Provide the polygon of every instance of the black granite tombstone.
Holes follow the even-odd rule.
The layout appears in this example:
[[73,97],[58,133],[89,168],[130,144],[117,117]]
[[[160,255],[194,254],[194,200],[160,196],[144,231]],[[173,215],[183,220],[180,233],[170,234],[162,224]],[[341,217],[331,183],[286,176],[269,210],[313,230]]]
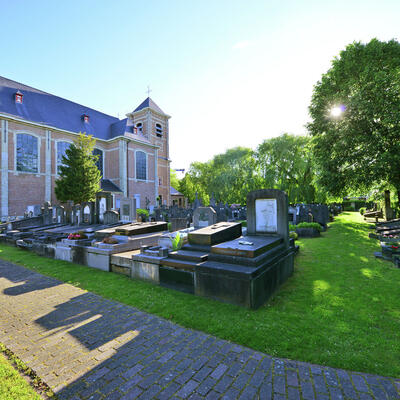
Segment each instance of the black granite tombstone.
[[263,304],[293,272],[294,249],[289,245],[288,226],[288,207],[287,196],[284,192],[273,189],[250,192],[247,197],[247,236],[212,246],[208,260],[196,266],[195,270],[196,278],[195,294],[213,298],[251,308],[257,308]]

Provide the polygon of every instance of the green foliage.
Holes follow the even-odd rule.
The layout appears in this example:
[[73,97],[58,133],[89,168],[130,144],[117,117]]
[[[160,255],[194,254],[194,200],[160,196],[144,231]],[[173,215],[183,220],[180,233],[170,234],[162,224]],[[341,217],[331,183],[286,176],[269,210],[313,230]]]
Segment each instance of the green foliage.
[[298,238],[298,234],[294,231],[290,231],[289,233],[289,237],[294,239],[295,240],[299,239]]
[[60,177],[56,180],[55,191],[57,199],[61,202],[73,201],[76,204],[81,204],[82,202],[95,201],[97,193],[101,190],[100,186],[101,174],[96,165],[98,156],[92,154],[96,141],[91,135],[87,136],[85,134],[79,133],[78,137],[66,152],[66,156],[62,159],[63,164],[60,168]]
[[244,220],[240,221],[240,222],[242,226],[243,227],[247,227],[247,220]]
[[172,226],[171,222],[168,222],[167,225],[169,233],[170,232],[172,231]]
[[276,188],[284,191],[288,194],[289,202],[294,203],[304,202],[306,203],[326,201],[326,192],[320,192],[316,184],[316,175],[312,153],[310,149],[310,137],[306,136],[294,136],[286,133],[278,137],[266,140],[257,148],[257,158],[263,183],[261,187],[268,188]]
[[317,185],[316,174],[312,154],[309,147],[310,138],[305,136],[297,136],[285,134],[275,138],[266,140],[258,147],[256,152],[248,148],[238,147],[227,150],[224,154],[217,155],[210,161],[204,163],[198,162],[192,163],[189,170],[180,182],[179,191],[189,198],[190,203],[194,201],[196,191],[203,204],[209,205],[209,196],[213,193],[216,200],[233,204],[245,204],[247,195],[249,191],[265,188],[277,188],[287,192],[290,202],[326,202],[326,192],[320,190]]
[[170,172],[170,186],[171,186],[175,189],[179,191],[180,183],[179,179],[178,179],[176,171],[173,169],[171,169]]
[[290,224],[289,225],[289,231],[295,231],[296,227],[296,225]]
[[320,233],[322,230],[322,228],[320,224],[316,222],[302,222],[296,225],[297,228],[314,228],[318,230]]
[[363,215],[364,215],[365,211],[366,211],[366,207],[361,207],[359,210],[360,214]]
[[140,208],[136,209],[137,216],[138,215],[144,216],[148,218],[149,216],[149,211],[147,209],[143,209]]
[[181,248],[183,244],[183,237],[180,233],[179,230],[173,237],[171,234],[170,238],[172,246],[172,250],[175,251],[181,249]]
[[0,342],[0,398],[3,400],[29,399],[34,400],[40,400],[41,398],[21,375],[17,370],[19,370],[24,374],[31,371],[21,360],[14,356],[12,352],[8,351]]
[[[356,42],[352,43],[333,60],[331,68],[315,86],[309,111],[313,121],[307,126],[312,136],[313,152],[320,171],[319,182],[333,195],[340,195],[355,190],[363,191],[383,182],[394,186],[400,197],[400,121],[398,117],[400,106],[400,44],[394,40],[384,42],[374,39],[366,44]],[[344,111],[340,116],[334,117],[329,113],[334,106],[341,106]]]
[[364,200],[346,200],[342,202],[342,206],[344,207],[344,210],[351,211],[359,211],[360,207],[370,208],[373,206],[373,202],[369,201],[367,202]]
[[217,202],[221,201],[230,203],[245,204],[247,193],[250,191],[261,188],[261,180],[259,179],[257,163],[254,152],[250,149],[241,147],[238,147],[228,150],[223,154],[216,155],[211,161],[203,163],[199,162],[193,162],[185,176],[180,182],[179,191],[185,195],[192,203],[195,199],[196,191],[200,200],[207,205],[209,204],[210,196],[213,192]]

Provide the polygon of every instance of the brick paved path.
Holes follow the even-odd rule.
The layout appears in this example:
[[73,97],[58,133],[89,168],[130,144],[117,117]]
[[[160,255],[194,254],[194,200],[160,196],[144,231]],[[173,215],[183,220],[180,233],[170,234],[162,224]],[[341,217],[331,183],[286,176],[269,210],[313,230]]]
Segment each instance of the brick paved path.
[[275,358],[190,329],[185,329],[163,319],[101,297],[4,261],[0,261],[0,340],[33,369],[63,399],[185,399],[384,399],[400,398],[398,391],[399,381],[388,378],[352,372]]

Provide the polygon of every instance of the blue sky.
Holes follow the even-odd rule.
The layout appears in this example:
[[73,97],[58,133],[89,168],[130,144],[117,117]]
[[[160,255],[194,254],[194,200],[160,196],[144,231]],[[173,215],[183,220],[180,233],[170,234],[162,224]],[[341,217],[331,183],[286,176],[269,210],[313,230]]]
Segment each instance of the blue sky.
[[254,148],[264,140],[285,132],[305,134],[304,125],[309,119],[307,110],[313,86],[328,69],[332,58],[353,41],[369,41],[374,36],[383,41],[399,37],[400,1],[294,1],[176,0],[142,1],[48,1],[0,0],[0,75],[13,79],[121,118],[144,100],[148,84],[152,90],[150,96],[171,117],[170,124],[170,154],[173,168],[188,168],[191,161],[205,161],[231,147],[242,146]]

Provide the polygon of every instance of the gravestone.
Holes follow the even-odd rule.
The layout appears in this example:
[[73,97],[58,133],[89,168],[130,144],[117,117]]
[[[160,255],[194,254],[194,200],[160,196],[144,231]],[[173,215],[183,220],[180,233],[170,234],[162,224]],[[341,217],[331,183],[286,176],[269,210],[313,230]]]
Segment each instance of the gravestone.
[[218,207],[216,208],[217,216],[217,222],[226,222],[228,220],[227,213],[224,207]]
[[172,218],[170,219],[171,225],[171,231],[174,232],[182,229],[186,229],[187,227],[187,219],[186,217],[184,218]]
[[55,207],[56,211],[56,222],[60,224],[64,224],[65,222],[65,216],[64,207],[62,206],[57,206]]
[[109,210],[107,211],[105,211],[103,216],[104,220],[104,224],[107,225],[117,224],[119,221],[119,215],[117,211]]
[[217,221],[217,215],[215,211],[212,207],[197,207],[194,212],[193,215],[193,222],[195,229],[206,227],[212,225],[214,225]]
[[40,205],[34,205],[33,208],[33,216],[35,217],[40,215],[41,213],[41,209]]
[[75,223],[76,225],[80,225],[82,221],[82,218],[81,209],[79,205],[77,207],[76,205],[75,212]]
[[216,207],[216,202],[214,197],[214,193],[212,193],[210,200],[210,206],[214,208]]
[[288,222],[291,224],[296,225],[297,217],[297,209],[298,208],[290,206],[288,210]]
[[197,208],[202,206],[201,202],[198,198],[198,194],[197,191],[195,194],[195,198],[193,206],[194,209],[198,209]]
[[122,222],[131,222],[136,220],[136,199],[134,198],[121,198],[120,203],[120,218]]
[[247,197],[247,235],[282,235],[282,236],[287,244],[289,241],[288,216],[288,199],[286,193],[277,189],[263,189],[255,191],[249,193]]
[[97,221],[95,222],[102,223],[104,222],[104,214],[106,211],[111,209],[112,199],[112,197],[111,193],[107,192],[98,192],[96,196],[96,209]]
[[43,223],[44,225],[48,225],[52,223],[52,214],[53,212],[49,202],[45,202],[43,207],[42,209]]
[[93,202],[84,202],[81,207],[82,223],[85,224],[91,225],[95,223],[95,203]]
[[197,295],[213,298],[251,308],[256,308],[262,305],[293,273],[294,248],[289,243],[288,218],[288,201],[287,196],[284,192],[274,189],[267,189],[250,192],[247,197],[247,235],[212,245],[207,261],[195,264],[195,291]]

